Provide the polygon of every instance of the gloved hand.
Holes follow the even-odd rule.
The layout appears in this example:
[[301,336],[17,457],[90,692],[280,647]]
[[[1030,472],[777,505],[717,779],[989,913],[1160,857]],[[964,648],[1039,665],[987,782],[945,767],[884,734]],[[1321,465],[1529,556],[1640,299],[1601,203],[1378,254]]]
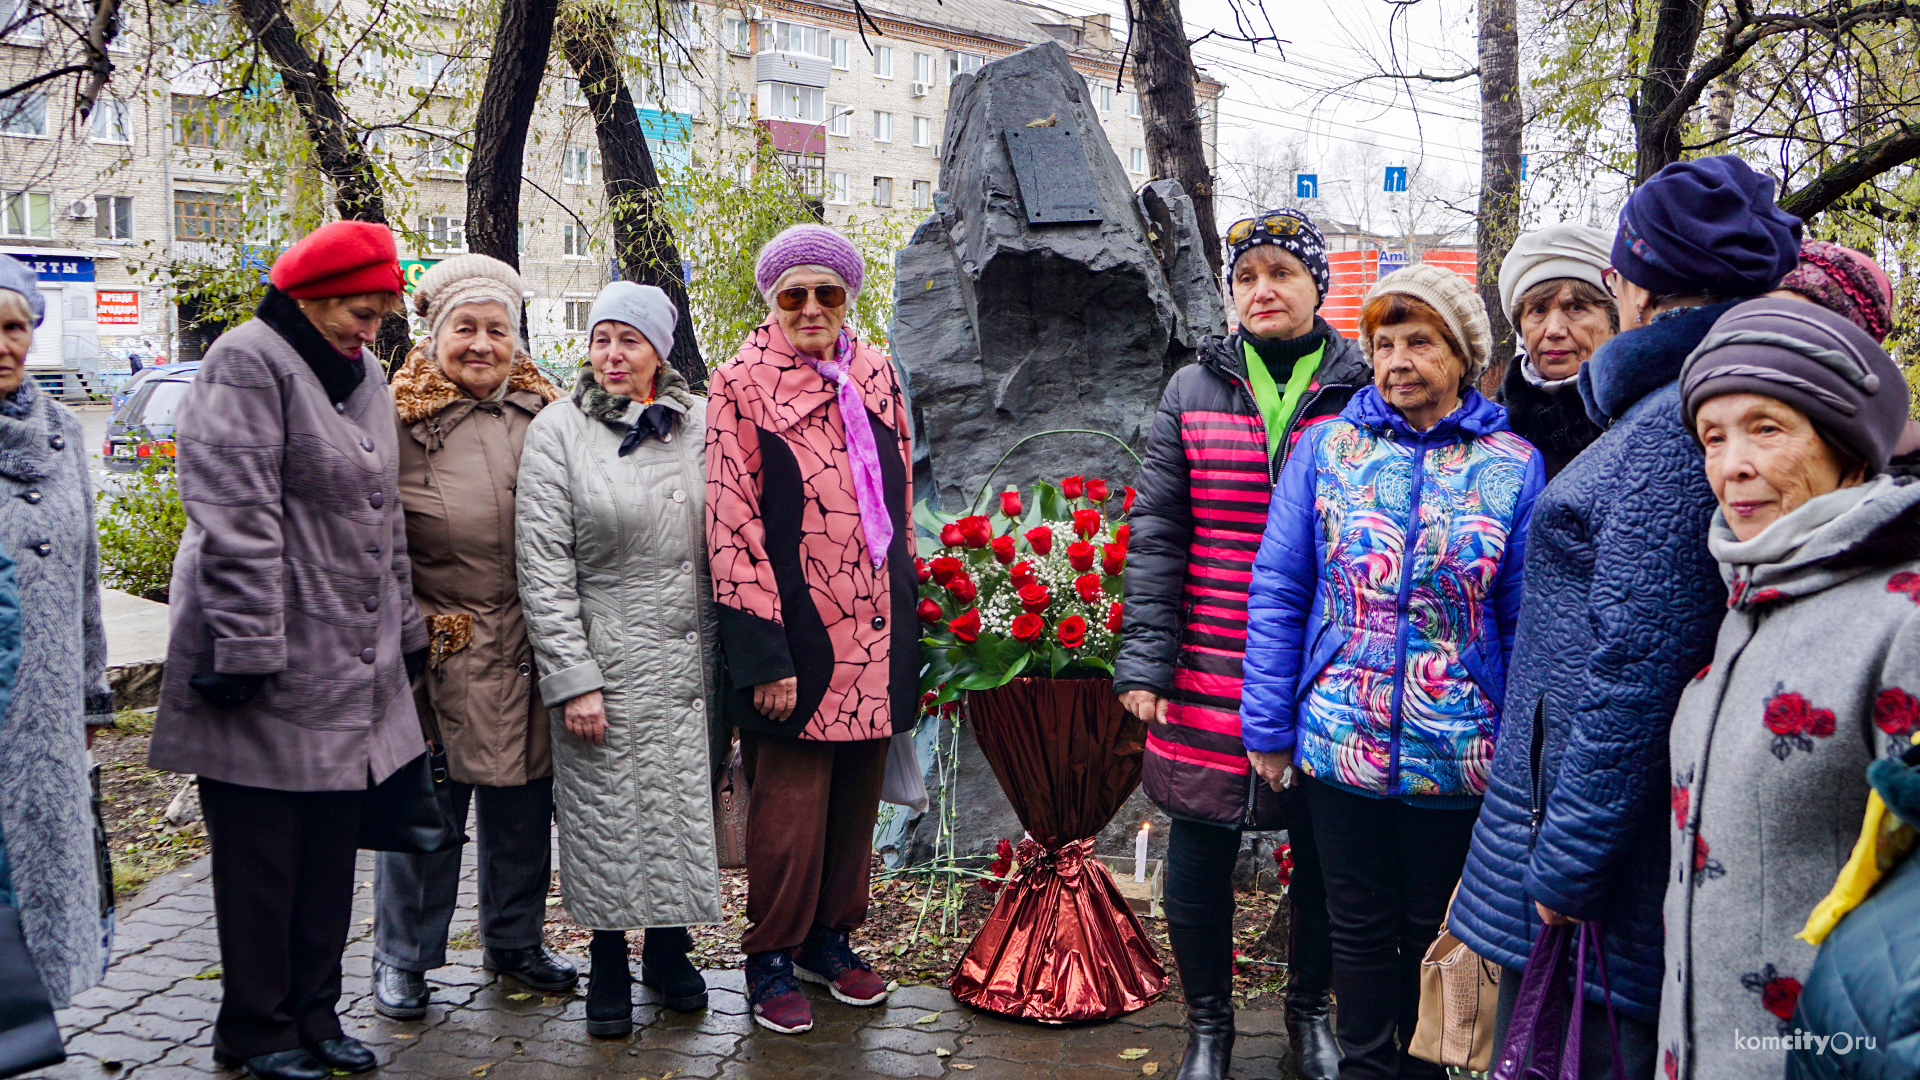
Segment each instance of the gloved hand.
[[429,649],[422,648],[405,654],[402,658],[409,681],[419,678],[426,670]]
[[244,705],[256,695],[268,676],[259,674],[235,674],[201,673],[190,676],[189,686],[216,708],[233,709]]

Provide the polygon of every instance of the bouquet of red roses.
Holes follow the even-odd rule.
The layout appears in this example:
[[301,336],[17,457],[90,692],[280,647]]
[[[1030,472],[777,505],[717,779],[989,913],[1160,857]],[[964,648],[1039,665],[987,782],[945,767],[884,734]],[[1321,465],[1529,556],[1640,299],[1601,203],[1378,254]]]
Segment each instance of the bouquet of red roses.
[[1115,493],[1104,479],[1070,476],[1056,486],[1042,481],[1034,484],[1030,506],[1015,489],[1001,492],[996,512],[946,518],[922,503],[915,511],[916,520],[940,536],[940,551],[915,561],[922,592],[917,612],[925,630],[923,645],[928,663],[921,687],[944,703],[964,691],[997,687],[1022,674],[1061,677],[1110,676],[1118,645],[1129,528],[1124,522],[1136,495],[1130,486]]

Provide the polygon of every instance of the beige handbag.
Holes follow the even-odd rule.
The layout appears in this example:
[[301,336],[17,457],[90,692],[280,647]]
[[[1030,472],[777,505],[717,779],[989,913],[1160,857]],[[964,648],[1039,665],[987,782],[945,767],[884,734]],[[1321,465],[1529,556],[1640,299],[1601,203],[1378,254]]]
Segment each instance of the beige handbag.
[[1453,935],[1443,921],[1439,934],[1421,959],[1418,1023],[1407,1052],[1413,1056],[1439,1065],[1481,1072],[1489,1071],[1494,1053],[1494,1027],[1498,1004],[1500,967],[1479,956]]
[[743,869],[746,865],[746,839],[749,790],[742,761],[742,749],[736,740],[733,744],[714,797],[714,810],[718,863],[720,869]]

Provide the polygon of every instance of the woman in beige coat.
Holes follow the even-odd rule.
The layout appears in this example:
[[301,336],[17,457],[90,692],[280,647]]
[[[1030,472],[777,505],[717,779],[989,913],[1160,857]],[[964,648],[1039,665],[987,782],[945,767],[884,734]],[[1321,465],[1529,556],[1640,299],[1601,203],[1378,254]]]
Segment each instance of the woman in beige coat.
[[[521,278],[512,267],[486,255],[468,254],[441,261],[420,277],[412,303],[431,331],[393,378],[401,498],[405,511],[415,599],[431,633],[426,673],[415,685],[415,698],[427,739],[445,750],[456,816],[464,821],[470,800],[476,807],[479,932],[486,967],[544,992],[569,991],[578,977],[573,967],[543,948],[542,935],[551,870],[552,777],[547,715],[533,691],[532,654],[522,616],[514,558],[515,494],[521,450],[531,420],[560,393],[519,347]],[[375,1009],[393,1019],[416,1019],[425,1014],[429,993],[423,973],[445,963],[448,931],[456,900],[462,852],[456,849],[429,855],[380,853],[375,868]]]
[[520,586],[545,704],[563,713],[553,735],[562,891],[569,916],[594,930],[586,1018],[590,1035],[624,1036],[632,1026],[626,930],[645,928],[640,981],[659,991],[669,1007],[689,1011],[707,1003],[705,982],[687,959],[686,924],[717,923],[721,916],[710,792],[712,706],[716,688],[713,608],[704,541],[704,402],[663,359],[671,350],[677,313],[660,289],[620,281],[605,287],[589,312],[589,368],[582,370],[570,401],[557,402],[535,419],[526,438],[517,505]]

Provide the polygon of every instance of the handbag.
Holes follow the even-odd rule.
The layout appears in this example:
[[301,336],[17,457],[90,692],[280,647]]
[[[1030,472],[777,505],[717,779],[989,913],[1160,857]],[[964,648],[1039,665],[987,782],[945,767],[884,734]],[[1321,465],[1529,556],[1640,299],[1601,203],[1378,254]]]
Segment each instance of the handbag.
[[718,864],[721,869],[743,869],[746,865],[746,834],[750,791],[746,778],[740,744],[734,741],[714,799]]
[[917,755],[914,731],[895,732],[891,738],[885,763],[880,801],[905,807],[916,812],[925,812],[929,806],[929,797],[925,782],[925,775]]
[[432,854],[450,850],[469,840],[454,817],[444,750],[430,747],[384,780],[366,791],[361,809],[358,847],[367,850],[412,854]]
[[1543,925],[1532,948],[1503,1044],[1491,1074],[1491,1080],[1580,1080],[1584,1008],[1581,988],[1590,948],[1595,955],[1609,1023],[1614,1077],[1625,1076],[1618,1032],[1606,969],[1602,926],[1597,920],[1573,925]]
[[101,897],[101,916],[104,920],[113,913],[115,903],[114,872],[104,815],[104,804],[101,776],[101,766],[97,763],[90,766],[89,777],[96,867]]
[[51,1000],[27,950],[17,907],[0,903],[0,1077],[8,1077],[63,1062],[67,1057],[54,1017]]
[[1438,936],[1421,959],[1418,1023],[1407,1050],[1411,1055],[1436,1064],[1478,1072],[1488,1071],[1494,1052],[1493,1032],[1498,1009],[1500,966],[1480,956],[1451,933],[1443,919]]

